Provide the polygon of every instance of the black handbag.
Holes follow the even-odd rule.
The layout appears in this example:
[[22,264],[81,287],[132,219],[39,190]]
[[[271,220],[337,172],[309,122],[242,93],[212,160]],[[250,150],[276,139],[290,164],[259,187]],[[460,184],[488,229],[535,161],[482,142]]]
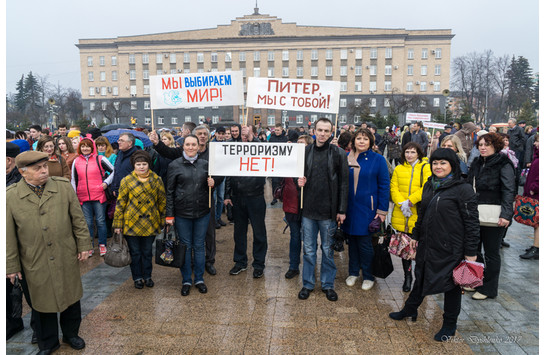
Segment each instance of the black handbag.
[[114,233],[113,237],[108,245],[106,254],[104,256],[104,263],[110,266],[115,267],[124,267],[131,264],[131,260],[130,251],[127,242],[120,233]]
[[187,246],[179,241],[176,235],[174,226],[167,226],[164,228],[164,232],[162,238],[156,239],[155,262],[158,265],[178,268],[182,267],[185,261],[185,257]]
[[20,284],[18,276],[16,276],[12,289],[9,295],[11,302],[12,307],[11,310],[11,315],[7,315],[14,319],[22,317],[22,309],[23,307],[22,302],[23,292],[21,284]]
[[344,251],[344,246],[345,240],[347,243],[347,237],[344,232],[341,228],[339,222],[338,225],[334,235],[334,241],[332,247],[334,251],[340,252]]
[[387,228],[385,232],[383,225],[381,225],[381,232],[376,235],[379,238],[372,238],[377,240],[377,241],[373,248],[374,248],[374,253],[372,263],[372,274],[376,277],[385,279],[392,273],[394,269],[391,257],[391,255],[388,250],[389,245],[390,241],[390,235]]

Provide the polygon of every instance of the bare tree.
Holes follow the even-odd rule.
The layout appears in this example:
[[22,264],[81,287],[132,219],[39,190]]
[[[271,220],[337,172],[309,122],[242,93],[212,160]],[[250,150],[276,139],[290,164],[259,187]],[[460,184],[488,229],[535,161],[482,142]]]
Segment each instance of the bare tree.
[[509,85],[508,72],[510,64],[510,58],[508,55],[504,55],[504,56],[496,58],[494,63],[493,78],[494,84],[497,94],[497,104],[492,107],[496,107],[495,108],[492,122],[503,121],[506,119],[506,99]]

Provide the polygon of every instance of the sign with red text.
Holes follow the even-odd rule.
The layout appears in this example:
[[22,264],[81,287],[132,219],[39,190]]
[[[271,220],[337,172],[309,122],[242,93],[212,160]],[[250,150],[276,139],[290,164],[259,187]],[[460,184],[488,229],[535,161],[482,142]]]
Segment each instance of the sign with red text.
[[340,82],[334,81],[304,80],[292,79],[262,78],[248,77],[247,104],[248,107],[286,110],[303,111],[330,113],[338,113],[340,96]]
[[448,124],[444,123],[428,122],[423,122],[423,126],[425,127],[437,129],[444,129],[444,127]]
[[245,104],[244,103],[242,71],[232,71],[230,72],[217,72],[190,74],[178,74],[154,76],[150,76],[150,100],[152,109],[169,109],[218,106],[237,106]]
[[406,113],[406,120],[409,121],[423,121],[421,122],[427,121],[431,121],[431,114],[429,113],[408,113],[410,112]]
[[265,143],[215,142],[209,142],[209,175],[216,176],[242,176],[265,177],[300,177],[304,176],[305,144],[289,143]]

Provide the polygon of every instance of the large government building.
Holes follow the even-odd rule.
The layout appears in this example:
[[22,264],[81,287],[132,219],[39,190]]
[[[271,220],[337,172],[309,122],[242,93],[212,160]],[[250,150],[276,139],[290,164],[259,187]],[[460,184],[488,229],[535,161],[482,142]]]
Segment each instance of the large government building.
[[[371,113],[379,111],[387,115],[391,99],[417,94],[424,106],[444,112],[445,98],[441,93],[449,87],[451,41],[454,36],[449,29],[417,30],[338,27],[304,26],[293,23],[283,23],[279,17],[261,14],[256,7],[253,14],[237,18],[228,25],[220,25],[215,28],[100,39],[80,39],[77,45],[80,51],[82,95],[85,114],[99,124],[104,118],[107,122],[129,123],[132,117],[139,123],[151,124],[149,76],[177,73],[198,73],[222,71],[242,71],[245,82],[248,77],[296,78],[341,81],[339,123],[359,123],[359,116],[350,114],[350,108],[362,104],[369,105]],[[188,109],[154,110],[155,127],[179,127],[186,121],[200,122],[209,120],[213,123],[242,120],[243,107],[197,107]],[[249,108],[249,121],[266,125],[289,121],[290,126],[305,125],[323,115],[309,112],[272,110]]]

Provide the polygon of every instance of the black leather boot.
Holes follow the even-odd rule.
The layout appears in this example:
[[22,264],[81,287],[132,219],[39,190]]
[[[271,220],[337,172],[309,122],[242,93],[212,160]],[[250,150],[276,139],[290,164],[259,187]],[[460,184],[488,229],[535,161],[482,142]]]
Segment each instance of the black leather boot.
[[412,261],[403,259],[402,262],[405,277],[404,282],[402,288],[403,292],[407,292],[411,291],[412,283],[413,279],[412,274]]
[[414,313],[407,311],[404,307],[401,311],[397,312],[393,312],[389,314],[389,317],[395,320],[402,320],[410,317],[413,322],[415,322],[417,319],[418,313],[416,310]]

